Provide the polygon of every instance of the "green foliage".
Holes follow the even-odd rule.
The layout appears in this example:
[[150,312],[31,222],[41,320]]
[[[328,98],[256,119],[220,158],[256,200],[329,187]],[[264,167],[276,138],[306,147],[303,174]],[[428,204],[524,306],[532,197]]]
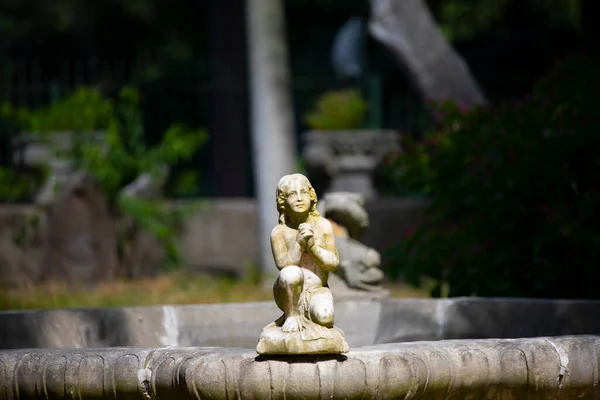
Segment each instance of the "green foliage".
[[[188,217],[192,209],[174,209],[161,202],[146,200],[127,196],[122,193],[122,188],[143,174],[148,174],[154,187],[159,192],[165,179],[165,168],[192,157],[207,138],[203,130],[192,130],[182,124],[173,124],[165,133],[161,141],[153,147],[147,147],[144,140],[142,117],[139,107],[141,95],[132,87],[125,87],[120,92],[117,100],[114,105],[114,114],[111,118],[106,131],[105,142],[91,141],[81,144],[81,154],[74,154],[76,165],[96,178],[109,199],[115,203],[120,211],[134,220],[137,225],[159,238],[166,247],[169,265],[176,265],[180,263],[176,231],[183,220]],[[186,185],[195,185],[194,175],[185,175]]]
[[91,88],[80,87],[72,94],[63,100],[54,105],[37,110],[33,113],[29,113],[25,110],[20,111],[28,117],[26,129],[33,132],[47,132],[64,131],[87,132],[107,128],[113,114],[113,105],[111,101],[104,98],[100,92]]
[[39,186],[40,182],[34,176],[21,174],[9,168],[0,167],[0,203],[16,203],[25,199],[33,194]]
[[[161,241],[165,248],[166,254],[165,264],[163,266],[165,270],[169,270],[182,266],[183,261],[180,250],[177,232],[182,228],[184,223],[198,210],[199,204],[193,204],[173,206],[173,205],[163,201],[144,200],[132,197],[124,196],[118,196],[117,203],[119,210],[125,215],[129,217],[143,230],[152,234]],[[129,238],[123,236],[120,241],[124,246]]]
[[327,92],[318,98],[316,105],[316,109],[307,113],[304,118],[306,123],[314,130],[337,130],[354,129],[359,128],[363,125],[368,108],[367,104],[362,97],[359,90],[343,90]]
[[13,131],[17,129],[27,127],[29,123],[31,112],[26,109],[20,109],[13,107],[9,102],[3,102],[0,106],[0,119],[3,124],[3,131],[8,130]]
[[[163,202],[147,200],[123,195],[122,189],[144,173],[149,175],[151,186],[159,193],[166,177],[166,168],[191,158],[207,138],[205,131],[191,129],[182,124],[174,124],[169,127],[158,144],[149,148],[145,143],[139,91],[131,87],[123,87],[115,100],[105,98],[96,89],[80,88],[59,103],[37,111],[15,110],[8,106],[2,106],[3,114],[11,116],[24,129],[39,133],[49,146],[56,145],[52,140],[53,131],[71,131],[72,147],[67,149],[55,146],[56,156],[70,159],[77,169],[84,171],[95,177],[111,205],[120,213],[132,219],[138,226],[159,238],[166,247],[169,258],[168,265],[175,265],[181,262],[176,241],[176,231],[184,220],[194,211],[196,207],[169,207]],[[22,194],[23,190],[31,190],[31,181],[19,180],[12,173],[0,169],[0,186],[10,182],[10,190],[0,187],[1,196],[11,199]],[[188,172],[176,186],[184,192],[196,184],[197,174]],[[99,138],[94,133],[101,129],[105,135]]]
[[492,23],[499,20],[504,16],[505,10],[511,0],[485,0],[476,2],[465,0],[440,1],[439,10],[440,28],[449,41],[454,41],[473,38],[479,32],[485,30]]
[[[429,2],[437,18],[441,29],[448,40],[453,41],[467,40],[488,29],[492,24],[502,20],[505,16],[507,10],[516,0],[480,0],[476,2],[468,0],[430,0]],[[561,24],[579,28],[581,24],[581,0],[529,0],[526,7],[539,14],[543,14],[554,24]]]
[[104,143],[90,141],[82,146],[81,155],[76,161],[80,167],[96,177],[109,197],[115,199],[119,191],[127,184],[140,175],[146,173],[150,174],[154,182],[160,184],[164,176],[164,168],[190,158],[206,140],[206,133],[201,130],[192,130],[182,124],[172,124],[164,134],[161,142],[152,147],[147,147],[144,140],[142,117],[139,108],[140,99],[138,91],[126,86],[120,93],[115,106],[115,113],[109,122]]
[[581,28],[582,10],[582,0],[530,0],[534,9],[544,13],[553,23],[560,24],[567,24],[579,29]]
[[[0,104],[0,124],[4,128],[3,133],[9,130],[11,138],[23,132],[35,135],[43,143],[49,146],[57,145],[53,141],[53,136],[57,131],[74,133],[72,137],[73,147],[66,151],[58,146],[54,149],[57,155],[78,159],[82,157],[81,150],[82,142],[89,141],[91,132],[107,128],[113,115],[113,103],[102,96],[100,92],[90,88],[80,87],[74,93],[56,104],[33,111],[23,108],[15,108],[9,103]],[[30,200],[47,175],[46,169],[36,175],[22,173],[11,166],[0,168],[0,176],[4,179],[0,180],[0,202],[9,203]],[[10,138],[4,145],[10,147]]]
[[[396,162],[401,182],[407,187],[429,195],[431,204],[425,220],[397,250],[396,271],[415,284],[426,276],[449,286],[449,295],[564,297],[569,298],[598,298],[597,282],[600,277],[600,182],[597,177],[600,171],[600,120],[599,116],[600,92],[599,60],[579,55],[556,65],[535,87],[531,96],[519,102],[466,110],[450,103],[442,104],[443,118],[438,131],[423,142],[407,146]],[[438,285],[431,294],[441,293]]]
[[30,201],[38,188],[46,178],[46,170],[42,168],[38,170],[31,169],[27,171],[21,169],[17,169],[12,160],[12,145],[11,141],[18,132],[22,122],[27,120],[28,113],[23,110],[16,110],[8,103],[0,104],[0,146],[2,150],[0,169],[0,203],[16,203]]

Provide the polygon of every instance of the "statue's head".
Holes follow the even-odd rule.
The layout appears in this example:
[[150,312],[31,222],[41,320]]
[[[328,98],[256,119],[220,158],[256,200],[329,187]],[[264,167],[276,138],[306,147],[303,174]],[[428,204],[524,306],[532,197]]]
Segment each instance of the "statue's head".
[[279,223],[284,225],[286,217],[291,213],[300,214],[305,214],[318,217],[320,215],[317,210],[317,197],[314,189],[307,178],[301,174],[290,174],[282,177],[279,182],[276,193],[276,197],[277,209],[279,213]]

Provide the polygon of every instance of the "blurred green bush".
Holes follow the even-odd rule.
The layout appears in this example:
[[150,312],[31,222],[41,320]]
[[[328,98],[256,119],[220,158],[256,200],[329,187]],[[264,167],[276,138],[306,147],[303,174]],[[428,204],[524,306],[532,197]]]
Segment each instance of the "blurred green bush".
[[[56,157],[72,160],[75,169],[86,172],[96,178],[116,216],[122,215],[131,218],[136,225],[159,238],[165,246],[168,255],[167,266],[173,266],[181,263],[177,240],[176,230],[195,208],[191,207],[173,207],[164,202],[126,196],[122,193],[122,189],[141,175],[148,174],[153,188],[160,193],[165,179],[166,169],[191,158],[208,137],[203,129],[192,129],[180,123],[172,124],[163,135],[161,141],[152,147],[145,142],[140,93],[135,88],[126,86],[120,90],[115,98],[108,98],[94,88],[81,87],[56,104],[36,110],[16,109],[5,103],[0,109],[0,119],[10,122],[12,132],[32,132],[55,153]],[[31,182],[30,178],[18,176],[11,166],[0,168],[0,201],[7,202],[32,195],[42,182]],[[58,147],[51,137],[57,132],[71,132],[72,147],[66,150]],[[176,186],[184,193],[197,185],[197,175],[185,174]],[[130,238],[122,237],[119,245],[125,248]],[[104,132],[104,136],[98,137],[98,131]]]
[[404,151],[393,160],[397,183],[410,191],[425,194],[432,200],[427,217],[394,252],[392,272],[415,284],[432,279],[437,283],[432,291],[432,296],[514,296],[560,298],[599,298],[600,263],[600,87],[600,60],[583,55],[577,55],[556,64],[535,86],[530,96],[515,102],[466,110],[452,103],[437,104],[435,110],[440,119],[439,127],[422,142],[406,142]]
[[304,120],[311,129],[316,130],[348,130],[361,128],[364,123],[368,107],[359,90],[348,89],[344,90],[326,92],[317,99],[315,109],[305,114]]
[[28,113],[23,110],[15,110],[9,103],[2,103],[0,106],[0,203],[24,203],[31,202],[35,193],[46,179],[47,171],[45,168],[29,168],[15,162],[13,155],[13,138],[18,135],[24,121],[28,120]]

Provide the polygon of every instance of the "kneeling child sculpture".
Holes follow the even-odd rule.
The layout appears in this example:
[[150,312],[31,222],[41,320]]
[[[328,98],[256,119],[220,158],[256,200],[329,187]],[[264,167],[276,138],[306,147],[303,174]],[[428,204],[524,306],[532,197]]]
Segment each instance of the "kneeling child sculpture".
[[259,354],[337,354],[349,352],[349,348],[342,331],[334,325],[334,300],[327,283],[329,272],[334,272],[340,263],[332,227],[328,220],[321,217],[316,208],[317,204],[316,194],[307,178],[299,173],[281,177],[277,188],[276,197],[279,221],[271,233],[271,244],[276,266],[280,270],[273,287],[274,298],[278,307],[283,311],[283,315],[263,329],[256,349]]

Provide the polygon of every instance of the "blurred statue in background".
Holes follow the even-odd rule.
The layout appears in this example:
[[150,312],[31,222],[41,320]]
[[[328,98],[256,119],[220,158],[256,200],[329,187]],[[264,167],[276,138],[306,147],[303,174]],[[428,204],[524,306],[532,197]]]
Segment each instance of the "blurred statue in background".
[[317,197],[314,189],[306,177],[300,174],[293,174],[280,178],[276,193],[276,201],[280,219],[271,234],[271,245],[275,262],[279,272],[273,287],[274,298],[277,305],[283,312],[282,316],[264,328],[257,346],[257,353],[262,354],[334,354],[347,352],[349,349],[342,331],[334,325],[334,300],[328,285],[329,272],[335,271],[340,264],[332,224],[326,219],[321,217],[317,209]]
[[340,260],[336,275],[340,277],[343,282],[332,282],[332,289],[337,296],[338,291],[340,296],[353,292],[358,295],[363,294],[376,297],[386,296],[390,293],[381,286],[384,276],[383,272],[380,268],[381,262],[380,254],[374,249],[367,246],[359,241],[369,224],[369,218],[364,206],[364,198],[361,194],[345,192],[327,193],[319,206],[319,210],[332,224]]

